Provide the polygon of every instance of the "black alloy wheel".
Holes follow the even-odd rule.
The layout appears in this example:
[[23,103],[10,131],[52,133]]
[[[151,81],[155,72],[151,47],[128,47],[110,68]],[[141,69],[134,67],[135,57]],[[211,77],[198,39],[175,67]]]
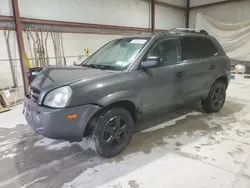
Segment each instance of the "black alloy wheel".
[[109,158],[109,157],[113,157],[119,154],[126,148],[130,141],[132,136],[134,124],[133,120],[130,113],[125,109],[120,107],[118,108],[114,108],[103,111],[102,113],[92,120],[91,125],[93,129],[92,135],[92,139],[95,146],[95,149],[99,155]]
[[221,107],[223,104],[225,100],[224,87],[221,87],[217,85],[214,89],[212,96],[212,102],[215,108],[221,108]]
[[206,99],[201,101],[202,106],[204,110],[208,113],[212,113],[220,111],[224,104],[226,99],[226,86],[223,82],[219,81],[217,81],[211,88],[209,94]]
[[129,137],[128,136],[128,127],[124,120],[123,121],[122,117],[116,116],[109,120],[105,126],[102,137],[103,139],[103,140],[110,149],[114,149],[115,148],[120,147],[124,144],[127,143]]

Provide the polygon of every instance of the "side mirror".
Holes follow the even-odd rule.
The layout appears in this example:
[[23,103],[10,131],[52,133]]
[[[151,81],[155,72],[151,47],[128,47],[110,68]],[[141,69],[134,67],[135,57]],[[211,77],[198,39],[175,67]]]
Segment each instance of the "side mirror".
[[79,66],[74,60],[73,65],[74,66]]
[[153,57],[148,57],[145,61],[141,62],[141,68],[145,70],[146,69],[157,67],[159,67],[162,63],[162,58],[158,57],[155,57],[151,56]]

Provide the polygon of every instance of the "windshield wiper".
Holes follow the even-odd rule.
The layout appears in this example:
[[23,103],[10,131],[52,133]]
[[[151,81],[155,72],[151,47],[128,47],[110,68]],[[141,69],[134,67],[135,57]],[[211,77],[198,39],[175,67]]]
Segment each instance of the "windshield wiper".
[[94,68],[96,69],[105,70],[105,69],[102,65],[90,64],[85,64],[81,66]]

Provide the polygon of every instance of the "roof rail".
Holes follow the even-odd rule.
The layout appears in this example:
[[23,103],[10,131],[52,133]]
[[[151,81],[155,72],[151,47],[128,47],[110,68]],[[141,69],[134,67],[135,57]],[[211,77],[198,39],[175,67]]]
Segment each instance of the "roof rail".
[[177,32],[184,32],[199,33],[201,34],[210,35],[206,32],[208,31],[196,29],[184,28],[175,28],[170,31]]

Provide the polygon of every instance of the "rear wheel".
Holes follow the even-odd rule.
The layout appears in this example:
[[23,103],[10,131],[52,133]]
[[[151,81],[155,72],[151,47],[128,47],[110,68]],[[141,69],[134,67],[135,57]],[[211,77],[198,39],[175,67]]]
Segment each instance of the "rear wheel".
[[220,111],[223,106],[225,102],[226,96],[226,86],[223,82],[219,81],[217,81],[211,88],[211,89],[207,98],[206,99],[201,101],[202,106],[204,110],[208,113],[212,113]]
[[96,152],[103,157],[113,157],[119,154],[126,148],[130,141],[131,140],[134,123],[130,113],[125,109],[123,108],[113,108],[108,110],[107,110],[102,113],[92,120],[91,125],[93,129],[91,138],[94,144]]

